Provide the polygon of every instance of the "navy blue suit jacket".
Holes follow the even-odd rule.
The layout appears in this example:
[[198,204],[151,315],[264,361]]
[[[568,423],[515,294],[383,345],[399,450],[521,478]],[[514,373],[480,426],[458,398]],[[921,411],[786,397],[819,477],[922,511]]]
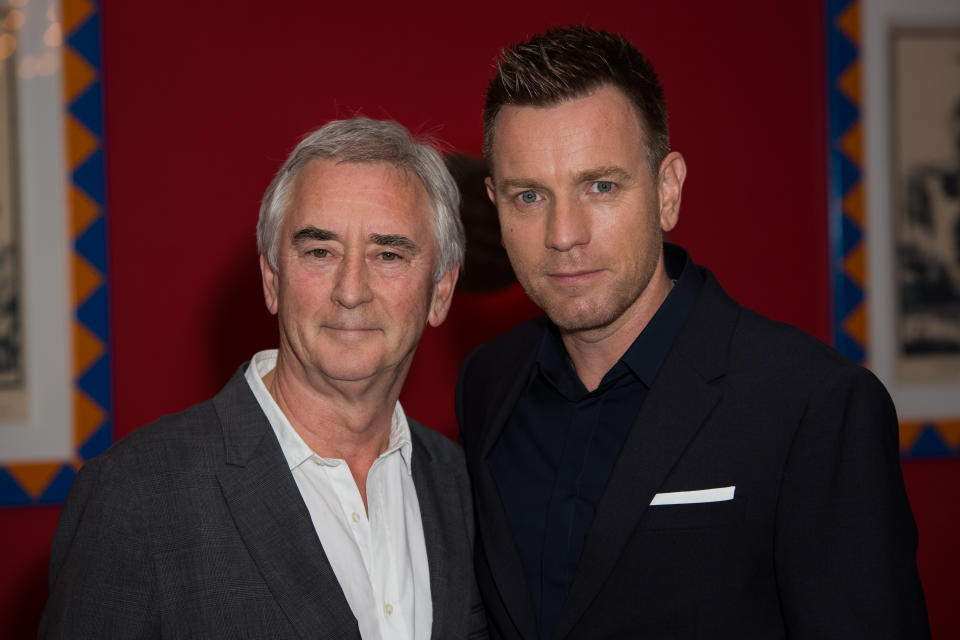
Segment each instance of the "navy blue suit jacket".
[[[799,330],[766,319],[736,304],[705,269],[705,282],[694,309],[668,355],[632,427],[595,512],[573,582],[556,629],[555,638],[703,638],[716,639],[793,638],[927,638],[930,632],[915,560],[917,532],[904,489],[898,458],[897,418],[891,400],[880,382],[870,373]],[[526,383],[547,321],[542,317],[518,327],[476,350],[463,365],[457,387],[456,410],[472,479],[477,517],[476,575],[495,637],[515,639],[538,637],[521,563],[486,459]],[[734,500],[709,503],[649,506],[655,494],[735,486]]]

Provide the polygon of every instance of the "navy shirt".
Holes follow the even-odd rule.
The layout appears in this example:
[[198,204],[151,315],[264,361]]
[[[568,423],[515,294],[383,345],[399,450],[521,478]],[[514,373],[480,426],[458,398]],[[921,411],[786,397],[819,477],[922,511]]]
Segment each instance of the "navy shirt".
[[551,637],[573,579],[588,529],[610,473],[646,395],[672,345],[694,305],[704,278],[690,262],[685,251],[672,245],[665,245],[665,261],[668,275],[676,282],[661,307],[618,362],[608,371],[595,391],[587,391],[577,375],[555,326],[545,333],[529,380],[500,437],[486,460],[495,480],[515,542],[522,559],[541,638]]

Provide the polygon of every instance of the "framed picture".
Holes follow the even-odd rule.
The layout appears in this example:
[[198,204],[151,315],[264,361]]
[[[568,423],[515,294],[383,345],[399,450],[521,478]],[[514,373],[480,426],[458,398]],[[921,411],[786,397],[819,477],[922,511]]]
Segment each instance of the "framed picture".
[[893,165],[892,169],[896,303],[895,377],[902,383],[943,383],[960,385],[960,20],[952,26],[893,26],[890,33],[891,111]]
[[83,462],[106,449],[111,442],[110,387],[102,105],[99,65],[99,4],[81,0],[0,0],[0,505],[62,502]]
[[14,29],[16,18],[11,19],[11,8],[0,6],[0,421],[24,421],[27,416],[27,398],[25,373],[22,308],[22,287],[20,217],[17,131],[16,34]]
[[906,457],[960,456],[960,199],[956,190],[960,172],[960,3],[944,0],[918,0],[914,2],[833,0],[828,2],[828,46],[830,121],[830,209],[833,249],[835,343],[843,353],[871,368],[888,388],[899,412],[901,453]]

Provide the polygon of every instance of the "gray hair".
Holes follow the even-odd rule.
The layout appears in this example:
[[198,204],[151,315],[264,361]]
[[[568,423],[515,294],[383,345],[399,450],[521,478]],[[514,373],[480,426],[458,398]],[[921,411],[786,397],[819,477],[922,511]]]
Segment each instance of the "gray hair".
[[258,251],[267,257],[270,267],[276,270],[280,228],[289,205],[296,179],[302,169],[313,159],[333,160],[339,163],[371,163],[382,162],[417,176],[426,190],[433,208],[432,221],[438,256],[433,275],[435,283],[451,268],[461,266],[464,260],[465,236],[459,213],[460,195],[456,184],[439,153],[431,145],[415,140],[403,126],[396,122],[373,120],[362,116],[349,119],[332,121],[304,137],[293,150],[266,190],[261,203],[257,228]]

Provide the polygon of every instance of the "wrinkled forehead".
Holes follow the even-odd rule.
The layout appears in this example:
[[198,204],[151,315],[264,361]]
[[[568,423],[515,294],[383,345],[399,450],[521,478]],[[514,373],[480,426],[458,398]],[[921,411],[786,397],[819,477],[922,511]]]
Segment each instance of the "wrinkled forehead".
[[425,187],[417,175],[408,169],[380,161],[365,161],[359,162],[318,158],[307,163],[296,176],[285,218],[291,224],[300,224],[304,217],[314,217],[392,221],[396,223],[413,221],[429,223],[432,215],[431,201]]

